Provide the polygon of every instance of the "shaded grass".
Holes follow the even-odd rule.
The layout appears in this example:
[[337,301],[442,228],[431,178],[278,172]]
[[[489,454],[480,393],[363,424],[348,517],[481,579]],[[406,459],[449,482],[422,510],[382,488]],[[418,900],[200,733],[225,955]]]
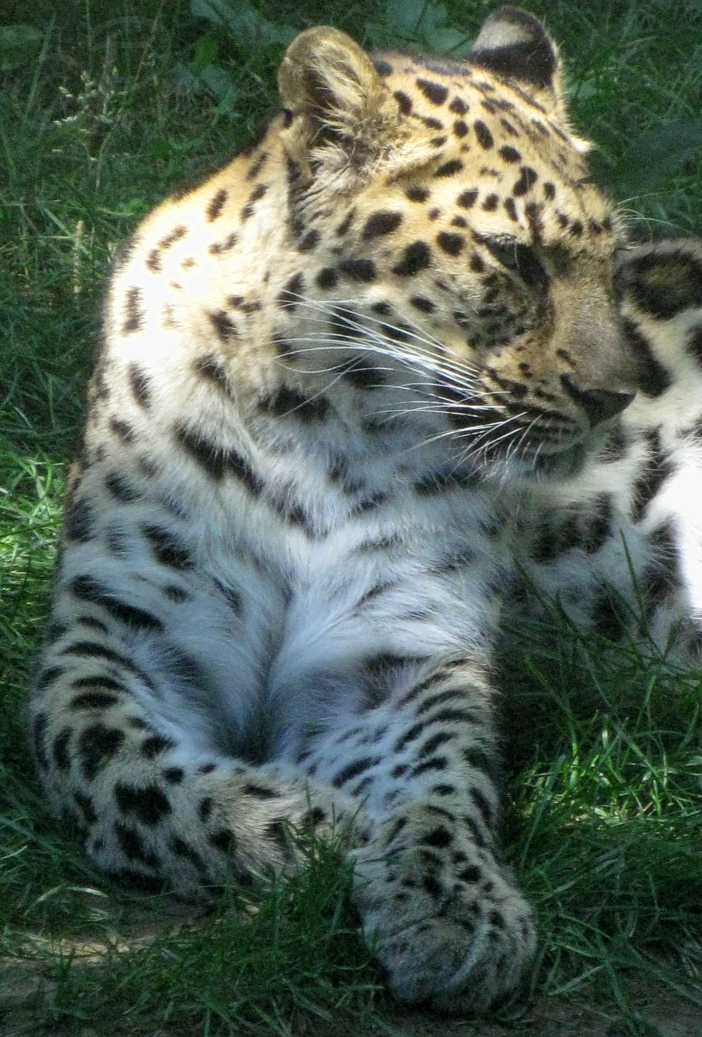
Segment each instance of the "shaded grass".
[[[170,922],[164,898],[116,896],[44,807],[28,760],[22,706],[32,653],[47,606],[67,464],[76,444],[98,317],[101,282],[114,250],[145,212],[171,189],[215,166],[258,133],[275,104],[274,77],[283,47],[275,42],[248,49],[219,26],[191,17],[187,3],[120,0],[61,6],[39,0],[32,5],[5,3],[5,23],[32,21],[42,38],[35,60],[4,73],[0,93],[0,625],[3,708],[0,736],[0,949],[6,957],[35,963],[38,976],[49,977],[51,995],[37,1004],[36,1019],[49,1025],[98,1020],[105,1030],[123,1012],[125,1032],[234,1033],[257,1027],[282,1032],[341,1010],[359,1013],[377,1002],[377,979],[347,906],[348,875],[335,848],[310,847],[311,868],[287,885],[241,897],[230,891],[209,915]],[[542,933],[539,991],[577,991],[595,977],[586,994],[610,993],[632,1033],[640,1025],[626,994],[626,969],[676,985],[690,982],[702,1000],[700,681],[628,650],[604,650],[601,642],[584,643],[562,618],[552,620],[560,635],[514,647],[506,683],[513,736],[509,853],[540,913]],[[697,140],[702,63],[702,12],[693,2],[676,5],[674,20],[667,1],[574,3],[532,3],[566,51],[576,123],[600,145],[592,161],[597,177],[620,198],[643,234],[658,226],[688,232],[702,229],[702,180]],[[285,11],[284,22],[295,30],[326,20],[371,43],[382,14],[391,33],[394,14],[373,4],[299,1]],[[465,4],[446,0],[446,24],[461,27]],[[256,7],[274,26],[283,23],[279,5],[270,0]],[[492,3],[473,3],[469,30],[474,30]],[[133,913],[149,918],[139,938]]]

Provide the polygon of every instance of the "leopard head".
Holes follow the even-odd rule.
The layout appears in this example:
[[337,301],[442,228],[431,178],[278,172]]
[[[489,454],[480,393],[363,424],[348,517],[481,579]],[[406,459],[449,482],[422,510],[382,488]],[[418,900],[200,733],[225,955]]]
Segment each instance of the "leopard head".
[[539,20],[522,10],[503,6],[486,20],[467,61],[389,53],[370,56],[345,34],[324,26],[304,32],[291,44],[280,70],[279,85],[285,113],[279,133],[286,160],[290,251],[281,259],[277,295],[287,342],[306,344],[287,352],[289,366],[333,372],[340,385],[349,380],[381,400],[394,387],[403,416],[415,413],[489,466],[492,459],[515,457],[528,466],[579,447],[594,426],[619,413],[632,399],[636,378],[636,361],[619,327],[613,288],[614,258],[623,236],[617,213],[591,181],[584,161],[588,145],[574,134],[568,121],[558,51]]

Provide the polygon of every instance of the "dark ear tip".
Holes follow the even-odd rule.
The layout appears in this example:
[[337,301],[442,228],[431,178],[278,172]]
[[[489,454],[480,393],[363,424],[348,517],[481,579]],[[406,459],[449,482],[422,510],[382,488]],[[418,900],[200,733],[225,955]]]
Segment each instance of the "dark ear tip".
[[617,264],[615,271],[615,291],[620,295],[629,296],[638,309],[661,321],[671,319],[685,309],[702,307],[702,242],[695,239],[667,239],[657,243],[638,246],[624,251]]
[[506,78],[520,80],[534,87],[545,88],[551,85],[558,66],[558,60],[556,48],[540,20],[531,13],[510,5],[505,5],[490,14],[484,23],[470,56],[470,60],[473,65],[484,68]]
[[521,8],[511,5],[503,5],[492,12],[487,18],[484,24],[492,22],[505,22],[516,26],[520,26],[525,30],[531,30],[535,36],[540,37],[545,35],[543,24],[537,16]]

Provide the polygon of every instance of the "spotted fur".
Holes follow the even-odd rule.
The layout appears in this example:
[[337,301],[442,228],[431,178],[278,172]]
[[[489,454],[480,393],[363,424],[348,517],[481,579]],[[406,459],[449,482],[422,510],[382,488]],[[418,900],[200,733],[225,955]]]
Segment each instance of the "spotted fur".
[[168,200],[142,224],[115,264],[106,299],[102,344],[90,386],[82,454],[72,470],[53,611],[34,682],[33,727],[37,763],[53,806],[73,820],[92,859],[109,873],[201,898],[220,885],[291,868],[298,852],[289,830],[344,831],[355,863],[354,895],[365,928],[398,998],[452,1009],[481,1008],[520,987],[534,953],[535,920],[499,850],[499,770],[490,672],[503,599],[513,585],[515,544],[532,578],[550,592],[571,594],[584,622],[596,621],[611,574],[627,572],[617,529],[625,529],[636,571],[650,582],[653,625],[663,638],[681,614],[696,638],[698,541],[693,511],[679,487],[696,485],[699,449],[699,248],[688,243],[626,252],[614,276],[622,235],[615,212],[588,179],[582,143],[568,126],[556,49],[536,18],[508,6],[488,17],[468,62],[388,53],[373,60],[345,35],[328,28],[308,30],[292,44],[279,71],[282,108],[261,143],[197,188]]

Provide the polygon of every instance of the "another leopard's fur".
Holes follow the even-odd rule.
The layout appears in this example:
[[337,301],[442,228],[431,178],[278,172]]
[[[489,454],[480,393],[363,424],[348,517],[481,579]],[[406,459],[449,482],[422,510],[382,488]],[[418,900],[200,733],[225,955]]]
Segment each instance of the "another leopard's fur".
[[[555,47],[534,17],[507,6],[487,19],[468,63],[387,53],[373,62],[351,39],[332,29],[309,30],[292,43],[279,74],[283,110],[260,144],[193,191],[167,201],[141,225],[113,269],[81,453],[73,471],[53,611],[35,681],[33,704],[36,757],[52,804],[75,821],[92,858],[109,873],[162,883],[187,896],[289,867],[296,853],[287,827],[346,830],[355,864],[354,898],[397,997],[456,1010],[484,1006],[518,987],[534,953],[534,915],[502,859],[498,843],[499,777],[490,673],[503,598],[513,585],[514,555],[551,594],[571,588],[588,623],[614,569],[625,571],[618,524],[631,539],[635,572],[659,571],[660,636],[683,614],[696,629],[699,540],[675,480],[697,480],[699,412],[698,312],[701,263],[696,245],[626,252],[615,281],[618,220],[586,174],[582,144],[568,127]],[[617,283],[623,298],[624,336],[614,302]]]

